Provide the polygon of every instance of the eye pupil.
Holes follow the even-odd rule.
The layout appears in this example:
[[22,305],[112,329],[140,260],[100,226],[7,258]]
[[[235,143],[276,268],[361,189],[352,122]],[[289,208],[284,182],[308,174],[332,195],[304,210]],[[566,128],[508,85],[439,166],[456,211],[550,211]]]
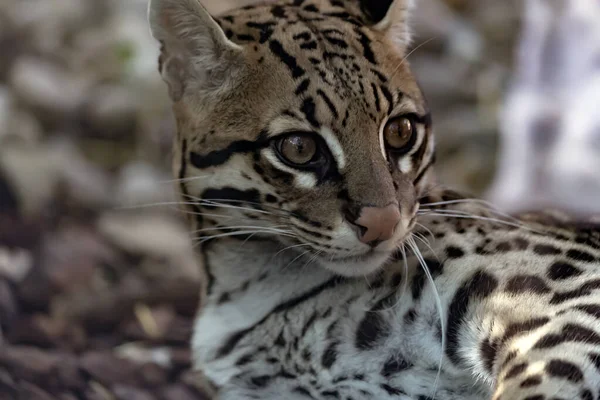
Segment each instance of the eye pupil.
[[280,148],[281,155],[289,162],[294,164],[303,165],[309,163],[315,156],[317,149],[316,141],[308,135],[291,135],[283,139]]

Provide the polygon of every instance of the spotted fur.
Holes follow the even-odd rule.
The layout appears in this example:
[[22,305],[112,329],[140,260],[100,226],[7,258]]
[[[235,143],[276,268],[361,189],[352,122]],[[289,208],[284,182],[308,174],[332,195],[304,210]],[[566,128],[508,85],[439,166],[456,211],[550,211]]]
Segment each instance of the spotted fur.
[[[434,160],[431,121],[427,106],[405,59],[410,38],[406,22],[411,1],[290,0],[246,7],[215,19],[195,0],[151,0],[150,20],[154,35],[162,44],[160,68],[172,99],[179,129],[174,147],[174,168],[206,275],[205,294],[193,337],[194,363],[216,385],[219,399],[436,399],[440,400],[511,399],[521,400],[596,399],[600,394],[600,297],[600,227],[578,225],[553,216],[528,215],[515,222],[453,192],[435,189],[431,170]],[[320,167],[308,170],[284,162],[275,146],[280,138],[294,132],[312,135],[325,155]],[[376,208],[396,206],[401,216],[391,239],[365,243],[360,241],[360,227],[351,221],[366,207]],[[398,116],[409,116],[417,128],[403,153],[391,151],[382,134],[387,121]],[[422,246],[403,249],[418,237]]]

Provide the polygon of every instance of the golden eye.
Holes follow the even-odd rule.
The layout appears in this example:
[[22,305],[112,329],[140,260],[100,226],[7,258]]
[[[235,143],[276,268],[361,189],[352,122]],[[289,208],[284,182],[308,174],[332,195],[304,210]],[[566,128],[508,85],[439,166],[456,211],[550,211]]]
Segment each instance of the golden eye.
[[280,142],[279,151],[282,157],[290,163],[298,165],[304,165],[310,162],[315,156],[317,152],[317,144],[314,138],[309,135],[303,134],[294,134],[286,137]]
[[387,145],[395,150],[404,150],[408,145],[412,143],[413,135],[415,135],[415,126],[411,119],[404,117],[398,117],[400,118],[395,118],[388,121],[384,129],[384,137]]

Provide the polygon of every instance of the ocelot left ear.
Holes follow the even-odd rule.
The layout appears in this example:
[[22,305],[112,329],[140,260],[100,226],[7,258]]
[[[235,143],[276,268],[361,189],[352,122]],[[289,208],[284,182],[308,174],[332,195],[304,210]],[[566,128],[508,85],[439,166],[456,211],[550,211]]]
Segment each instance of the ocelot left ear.
[[410,44],[411,40],[411,33],[409,23],[409,16],[414,4],[414,0],[360,0],[360,6],[362,11],[373,24],[373,29],[384,32],[389,39],[394,43],[400,52],[404,53]]

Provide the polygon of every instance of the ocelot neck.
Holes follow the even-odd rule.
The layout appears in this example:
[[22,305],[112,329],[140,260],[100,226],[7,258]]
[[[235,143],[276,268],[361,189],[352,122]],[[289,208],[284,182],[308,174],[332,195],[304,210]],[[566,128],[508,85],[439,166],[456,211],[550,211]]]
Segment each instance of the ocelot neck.
[[298,257],[298,253],[293,251],[282,251],[283,247],[273,241],[264,240],[236,240],[226,239],[205,243],[201,249],[207,274],[209,278],[204,303],[200,311],[194,341],[199,356],[206,362],[226,352],[230,345],[222,346],[222,337],[235,337],[235,333],[242,332],[253,327],[279,308],[292,304],[296,304],[306,298],[339,282],[340,278],[306,258]]

